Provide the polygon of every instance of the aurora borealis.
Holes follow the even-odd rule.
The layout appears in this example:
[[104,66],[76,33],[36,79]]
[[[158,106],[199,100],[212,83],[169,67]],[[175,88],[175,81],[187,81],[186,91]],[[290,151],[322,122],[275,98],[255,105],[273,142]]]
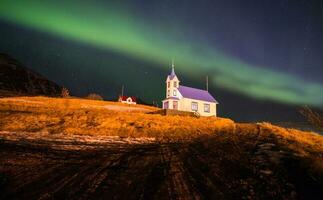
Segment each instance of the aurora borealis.
[[[303,47],[302,42],[298,45],[292,41],[305,41],[296,34],[290,35],[294,30],[293,22],[286,20],[290,25],[290,29],[282,29],[281,39],[278,32],[274,34],[278,41],[288,37],[285,44],[282,48],[278,46],[269,48],[275,39],[265,40],[267,36],[258,35],[261,31],[265,32],[267,26],[260,23],[270,20],[283,20],[275,18],[270,18],[266,15],[260,16],[261,20],[255,19],[254,24],[237,19],[245,17],[247,21],[265,11],[255,11],[254,15],[246,13],[234,13],[234,4],[225,4],[221,1],[203,1],[199,3],[188,1],[180,1],[176,3],[169,1],[111,1],[107,3],[103,1],[54,1],[44,0],[40,1],[32,0],[27,1],[3,0],[0,7],[0,20],[11,24],[66,40],[113,52],[122,55],[154,64],[164,70],[168,70],[170,60],[174,57],[177,71],[192,80],[208,75],[214,86],[226,90],[251,97],[256,99],[296,105],[306,104],[321,107],[323,103],[323,80],[318,76],[312,78],[303,74],[309,66],[307,62],[300,62],[300,51],[292,49],[302,48],[301,51],[311,47],[312,42],[305,42],[309,47]],[[283,67],[284,62],[274,62],[271,58],[276,56],[275,48],[288,56],[288,68]],[[315,66],[310,69],[313,75],[322,73],[322,60],[314,56]],[[232,37],[231,41],[242,41],[247,44],[241,47],[242,42],[233,48],[231,43],[226,45],[222,38],[235,34],[238,29],[238,34]],[[282,0],[277,7],[287,9],[286,13],[291,15],[295,12],[287,10],[293,3]],[[245,4],[250,4],[252,9],[257,9],[257,5],[266,5],[269,1],[257,2],[248,0]],[[309,19],[316,17],[317,13],[309,13],[305,10],[302,17]],[[315,22],[311,22],[309,28],[314,29],[320,29]],[[285,24],[273,24],[267,27],[283,26]],[[207,7],[211,7],[204,14],[201,10]],[[103,77],[105,70],[100,68],[99,72]],[[230,10],[221,11],[229,6]],[[257,60],[247,59],[254,56]],[[283,51],[287,47],[288,52]]]

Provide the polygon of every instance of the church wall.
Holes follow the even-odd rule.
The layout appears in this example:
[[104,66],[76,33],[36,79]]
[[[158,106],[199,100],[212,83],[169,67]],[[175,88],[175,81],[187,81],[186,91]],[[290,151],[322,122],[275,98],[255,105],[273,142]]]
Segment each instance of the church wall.
[[[201,116],[216,116],[216,103],[209,102],[198,100],[186,98],[184,98],[180,100],[179,107],[180,110],[193,112],[191,108],[192,108],[191,105],[192,102],[197,102],[198,106],[198,111]],[[205,103],[210,105],[210,112],[204,112],[204,105]]]

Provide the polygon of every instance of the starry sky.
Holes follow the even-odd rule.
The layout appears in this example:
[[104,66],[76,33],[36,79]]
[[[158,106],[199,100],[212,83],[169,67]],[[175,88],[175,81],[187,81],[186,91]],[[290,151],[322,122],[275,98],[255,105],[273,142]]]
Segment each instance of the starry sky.
[[[9,0],[1,0],[0,9],[0,51],[9,54],[36,71],[56,82],[69,88],[73,94],[83,96],[91,92],[99,93],[107,99],[114,99],[120,93],[121,85],[125,85],[126,94],[138,96],[147,102],[159,101],[165,96],[164,83],[167,74],[170,70],[170,61],[174,59],[177,74],[184,85],[205,88],[205,76],[209,77],[210,91],[223,106],[221,113],[225,116],[235,116],[243,120],[250,120],[267,113],[273,108],[279,109],[283,106],[280,112],[285,112],[285,107],[295,107],[306,105],[323,108],[323,61],[322,57],[323,37],[323,3],[319,0],[202,0],[198,1],[188,0],[139,0],[105,1],[101,0],[83,1],[71,0],[67,1],[31,0],[27,1]],[[254,106],[253,111],[248,111],[248,117],[239,113],[243,107]]]

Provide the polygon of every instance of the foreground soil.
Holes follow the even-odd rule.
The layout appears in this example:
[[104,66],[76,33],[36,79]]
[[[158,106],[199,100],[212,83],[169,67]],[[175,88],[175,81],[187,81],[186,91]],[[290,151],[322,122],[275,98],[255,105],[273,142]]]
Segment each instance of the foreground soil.
[[64,100],[38,97],[36,98],[12,98],[0,99],[0,199],[323,199],[323,137],[314,133],[283,128],[266,123],[246,124],[235,123],[231,120],[218,118],[200,118],[152,115],[144,113],[155,108],[138,106],[132,107],[106,102],[87,101],[74,99]]
[[31,134],[22,134],[18,137],[12,137],[12,133],[2,132],[0,150],[0,199],[161,199],[322,199],[323,195],[322,172],[315,168],[315,163],[297,152],[282,148],[278,146],[275,137],[270,137],[263,141],[254,142],[258,135],[245,135],[235,142],[224,134],[219,134],[215,136],[202,136],[191,141],[170,143],[160,143],[148,138],[139,140],[122,138],[95,138],[79,136],[77,140],[61,135],[49,140],[36,138]]

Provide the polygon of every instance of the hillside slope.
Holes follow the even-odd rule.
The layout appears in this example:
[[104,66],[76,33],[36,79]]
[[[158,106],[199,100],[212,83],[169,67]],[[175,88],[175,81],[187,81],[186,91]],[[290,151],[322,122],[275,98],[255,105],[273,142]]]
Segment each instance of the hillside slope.
[[5,54],[0,53],[0,96],[16,96],[27,95],[31,96],[35,95],[58,96],[61,91],[61,87],[55,83],[49,80],[37,73],[27,68],[21,64],[16,60]]
[[283,128],[266,123],[236,123],[229,119],[211,117],[207,118],[197,118],[185,116],[164,116],[147,114],[157,108],[138,105],[127,106],[120,103],[88,100],[35,97],[22,97],[18,98],[0,98],[0,199],[19,199],[23,198],[38,199],[96,199],[100,198],[129,199],[323,199],[323,137],[315,133]]

